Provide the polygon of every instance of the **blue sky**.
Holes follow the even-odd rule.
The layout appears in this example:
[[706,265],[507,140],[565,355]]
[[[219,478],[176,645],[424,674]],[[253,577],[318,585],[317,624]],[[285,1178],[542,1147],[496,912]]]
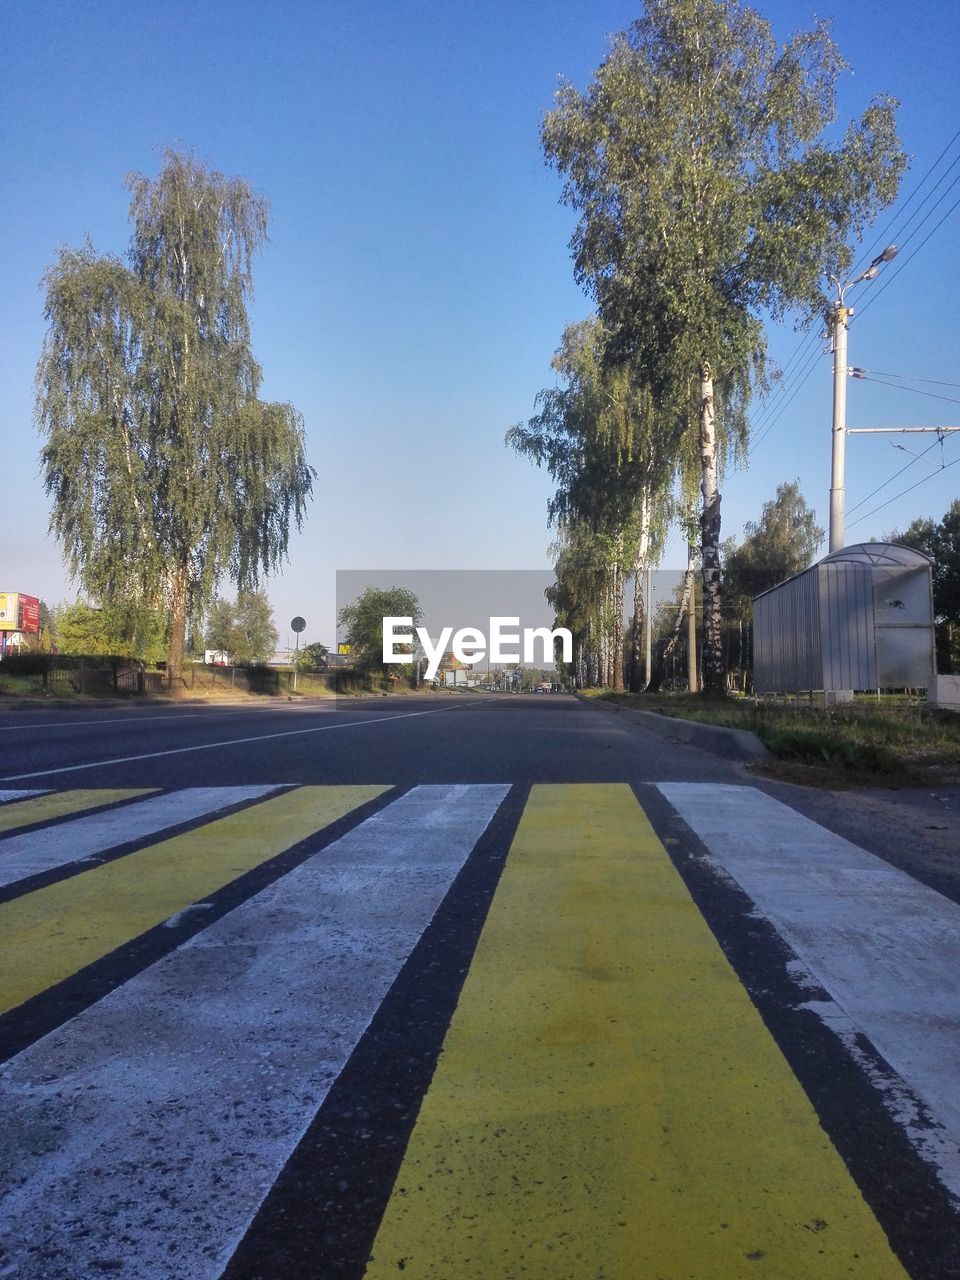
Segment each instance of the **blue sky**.
[[[268,399],[290,400],[305,414],[309,458],[318,470],[315,500],[284,574],[267,584],[282,637],[294,613],[309,620],[303,641],[333,639],[335,569],[540,568],[548,564],[547,477],[503,448],[504,430],[530,413],[565,325],[589,313],[589,303],[573,282],[568,246],[574,215],[559,205],[560,181],[542,162],[538,130],[562,73],[583,89],[606,52],[606,37],[639,16],[640,4],[609,0],[447,1],[320,0],[302,3],[5,0],[0,85],[3,281],[0,339],[0,433],[4,442],[3,589],[32,592],[55,604],[75,595],[47,527],[32,414],[33,376],[44,330],[39,280],[62,243],[122,253],[128,241],[126,171],[157,172],[163,146],[188,148],[217,169],[245,177],[272,202],[271,240],[255,266],[254,341]],[[912,164],[901,191],[906,198],[960,128],[956,51],[960,44],[960,11],[952,0],[888,7],[854,0],[836,8],[778,1],[758,5],[781,39],[825,16],[852,70],[840,84],[840,121],[853,117],[880,91],[900,97],[899,127]],[[910,206],[882,217],[875,230],[916,230],[887,277],[865,287],[850,334],[849,363],[884,373],[960,384],[960,209],[955,210],[912,260],[907,258],[960,195],[955,187],[921,228],[915,225],[960,174],[958,139]],[[746,470],[726,477],[723,533],[739,535],[782,481],[796,479],[826,525],[830,456],[830,358],[785,326],[770,329],[771,354],[800,373],[767,413],[755,406],[761,439]],[[960,466],[939,472],[939,444],[920,462],[891,446],[894,439],[918,455],[931,438],[879,436],[848,440],[848,541],[867,539],[925,514],[939,518],[960,490]],[[849,426],[960,425],[960,405],[869,382],[849,384]],[[960,388],[928,382],[913,387],[960,401]],[[925,483],[862,521],[854,521],[920,479]],[[959,435],[943,443],[942,461],[960,459]],[[664,566],[681,565],[684,550],[675,536]],[[857,508],[863,499],[908,462],[904,475]],[[913,224],[910,214],[947,173]]]

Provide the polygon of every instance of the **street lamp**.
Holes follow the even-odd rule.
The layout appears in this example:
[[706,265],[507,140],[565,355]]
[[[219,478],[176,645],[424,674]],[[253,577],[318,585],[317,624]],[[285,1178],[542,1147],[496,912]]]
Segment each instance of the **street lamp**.
[[829,531],[829,550],[832,554],[843,547],[845,539],[845,481],[844,477],[846,422],[847,341],[848,320],[854,309],[845,306],[845,293],[856,284],[876,278],[882,266],[898,254],[898,246],[890,244],[878,255],[859,276],[843,283],[836,277],[829,277],[837,290],[837,301],[828,318],[834,353],[833,386],[832,464],[831,473]]

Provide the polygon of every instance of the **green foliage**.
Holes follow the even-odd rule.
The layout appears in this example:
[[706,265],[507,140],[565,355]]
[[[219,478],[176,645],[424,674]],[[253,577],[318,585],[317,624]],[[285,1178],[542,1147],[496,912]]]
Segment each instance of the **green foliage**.
[[933,562],[934,609],[936,616],[960,628],[960,499],[956,499],[939,522],[923,518],[915,520],[902,534],[894,533],[887,535],[889,541],[911,546],[929,556]]
[[129,657],[153,663],[162,659],[166,645],[166,618],[160,612],[146,609],[134,603],[119,602],[99,608],[79,600],[75,603],[58,606],[53,616],[56,648],[59,653],[68,655]]
[[244,589],[255,587],[260,573],[273,571],[285,558],[291,524],[301,525],[315,472],[305,463],[302,419],[290,405],[260,402],[261,369],[251,354],[247,302],[252,287],[251,259],[266,237],[267,205],[243,181],[206,169],[191,157],[168,151],[158,179],[130,175],[132,236],[126,264],[114,256],[97,256],[91,246],[63,250],[45,277],[47,334],[37,373],[37,422],[46,441],[41,455],[46,489],[54,504],[50,523],[65,551],[72,573],[105,605],[121,601],[168,609],[171,617],[169,663],[175,671],[182,661],[186,618],[203,614],[224,575]]
[[701,461],[706,688],[722,688],[719,595],[720,506],[717,485],[726,457],[742,456],[747,434],[746,404],[755,385],[764,386],[766,348],[760,312],[814,314],[824,309],[823,278],[845,275],[852,258],[849,240],[858,239],[877,212],[893,201],[906,161],[894,128],[894,101],[884,98],[873,102],[838,144],[825,140],[835,115],[835,82],[845,65],[823,22],[778,50],[770,26],[758,13],[728,0],[647,0],[645,16],[616,37],[586,94],[564,83],[542,129],[546,159],[565,177],[564,200],[581,214],[571,243],[577,278],[595,298],[613,358],[628,361],[650,391],[659,423],[684,417]]
[[314,642],[305,646],[299,651],[298,669],[308,671],[315,671],[327,669],[329,654],[329,648],[320,642]]
[[744,541],[738,548],[731,539],[724,547],[724,594],[728,612],[748,621],[752,616],[751,602],[754,597],[808,567],[824,537],[824,530],[816,524],[816,513],[808,507],[799,489],[799,481],[779,484],[774,500],[765,503],[759,521],[746,523]]
[[934,612],[938,622],[938,669],[943,672],[960,671],[960,498],[953,502],[939,523],[927,518],[916,519],[902,534],[894,532],[886,536],[886,540],[911,546],[929,556],[933,562],[932,576],[933,584]]
[[276,650],[278,633],[273,621],[272,607],[264,591],[240,591],[234,603],[216,597],[212,603],[206,629],[206,644],[209,649],[226,651],[235,665],[246,666],[266,662]]
[[607,340],[599,321],[590,320],[568,326],[551,365],[565,385],[540,391],[536,402],[539,412],[524,426],[518,423],[507,433],[506,442],[538,465],[545,466],[558,486],[547,510],[552,523],[582,522],[594,529],[619,531],[634,521],[644,494],[664,496],[676,467],[674,455],[657,436],[650,390],[634,377],[628,365],[616,365],[607,360]]
[[367,588],[353,603],[340,609],[338,616],[339,632],[344,641],[352,646],[351,657],[355,668],[366,673],[393,678],[412,675],[413,664],[384,664],[382,660],[383,646],[383,617],[411,617],[415,628],[422,621],[423,615],[416,595],[407,588],[394,586],[388,589]]

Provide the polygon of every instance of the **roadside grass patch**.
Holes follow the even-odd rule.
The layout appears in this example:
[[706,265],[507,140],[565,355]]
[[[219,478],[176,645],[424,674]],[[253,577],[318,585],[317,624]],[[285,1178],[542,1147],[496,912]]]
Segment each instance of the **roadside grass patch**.
[[614,694],[607,691],[584,691],[586,695],[663,715],[753,731],[776,759],[776,764],[750,767],[791,781],[828,782],[898,786],[947,781],[960,773],[960,714],[909,702],[897,696],[878,704],[872,699],[838,707],[825,707],[805,702],[761,702],[739,696],[711,700],[690,694]]

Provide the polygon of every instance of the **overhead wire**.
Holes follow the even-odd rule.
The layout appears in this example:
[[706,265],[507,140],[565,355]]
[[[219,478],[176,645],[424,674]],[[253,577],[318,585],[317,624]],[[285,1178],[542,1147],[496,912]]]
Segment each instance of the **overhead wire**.
[[780,404],[775,415],[753,441],[748,451],[748,457],[756,450],[783,415],[812,373],[823,353],[818,347],[812,354],[802,372],[803,375],[797,383],[789,397]]
[[918,487],[939,475],[944,471],[960,463],[960,458],[956,458],[952,462],[944,464],[941,468],[924,477],[913,485],[902,491],[879,506],[859,517],[854,521],[848,523],[848,527],[859,523],[882,510]]
[[867,503],[872,498],[893,482],[907,470],[914,466],[916,462],[924,459],[925,455],[942,443],[942,438],[934,441],[920,455],[913,455],[912,461],[908,462],[896,472],[848,510],[847,515],[851,514]]
[[947,396],[938,393],[934,393],[918,388],[906,386],[877,377],[871,376],[863,373],[855,375],[859,381],[867,381],[902,391],[949,402],[960,404],[960,398]]
[[[934,234],[960,205],[960,196],[954,203],[931,229],[924,238],[900,264],[897,268],[886,276],[881,286],[871,294],[860,310],[858,318],[862,318],[865,311],[877,301],[903,270],[917,255],[923,248]],[[960,181],[960,173],[927,216],[929,217],[942,201]],[[928,219],[924,218],[920,226]]]
[[960,389],[960,383],[957,383],[939,379],[933,379],[907,375],[903,375],[882,371],[862,369],[854,369],[852,372],[855,377],[864,377],[868,375],[877,378],[891,378],[909,382],[921,382],[933,385],[947,386]]
[[[879,247],[889,242],[888,237],[894,227],[903,217],[907,209],[955,142],[960,138],[960,129],[958,129],[936,158],[884,228],[878,235],[870,249],[866,251],[852,270],[852,274],[857,272],[872,259]],[[915,214],[904,225],[905,230]],[[930,192],[921,205],[929,198]]]
[[[931,164],[890,221],[886,225],[872,246],[864,255],[853,271],[867,263],[895,226],[900,226],[901,248],[916,234],[960,179],[959,175],[917,225],[910,230],[911,224],[920,214],[947,176],[960,161],[959,152],[910,216],[903,222],[904,215],[923,189],[943,159],[960,137],[959,128]],[[783,372],[781,384],[751,424],[751,432],[754,437],[750,453],[766,438],[799,387],[811,371],[807,355],[810,344],[818,339],[815,331],[801,341]],[[924,239],[861,308],[860,315],[877,298],[908,262],[922,247],[952,211],[954,205]],[[790,371],[795,364],[803,364],[802,370],[798,367],[791,376]]]

